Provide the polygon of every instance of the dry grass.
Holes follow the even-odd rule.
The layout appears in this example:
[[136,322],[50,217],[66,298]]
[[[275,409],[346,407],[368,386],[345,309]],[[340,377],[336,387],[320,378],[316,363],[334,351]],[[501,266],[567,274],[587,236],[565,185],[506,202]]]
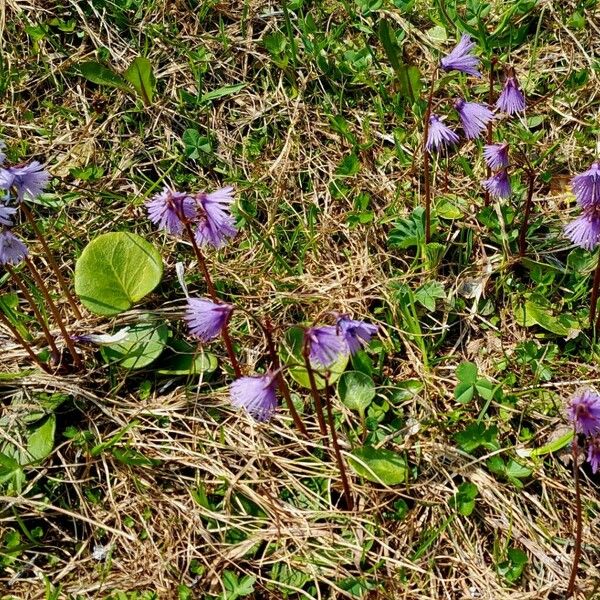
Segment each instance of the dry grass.
[[[425,370],[419,350],[403,327],[392,284],[420,285],[428,277],[385,243],[389,224],[421,197],[418,172],[396,158],[392,131],[404,125],[403,118],[376,110],[377,85],[330,81],[311,63],[303,64],[293,85],[271,61],[260,40],[283,27],[280,7],[267,3],[214,4],[204,15],[181,0],[148,2],[125,11],[119,24],[114,4],[70,1],[63,6],[8,0],[0,8],[6,98],[1,108],[2,137],[29,156],[43,157],[58,180],[53,186],[58,198],[67,197],[53,214],[42,208],[66,272],[87,241],[101,232],[124,228],[150,234],[141,204],[155,181],[176,163],[180,165],[167,179],[201,189],[233,181],[243,196],[246,225],[240,240],[211,261],[215,276],[227,295],[258,315],[271,315],[281,327],[337,309],[380,320],[388,354],[385,372],[389,386],[413,377],[426,383],[422,392],[393,406],[404,427],[383,426],[380,446],[404,454],[417,476],[405,485],[387,488],[353,478],[356,511],[343,511],[339,476],[331,455],[319,445],[317,425],[309,418],[310,441],[299,437],[284,410],[271,425],[259,425],[232,411],[219,381],[211,389],[178,379],[159,382],[148,397],[139,393],[140,380],[109,381],[109,368],[97,365],[85,376],[28,376],[0,381],[5,415],[12,397],[34,399],[40,392],[67,394],[74,405],[62,422],[90,431],[98,443],[126,430],[117,446],[133,448],[155,464],[130,467],[107,451],[96,455],[61,437],[50,460],[31,472],[22,495],[1,497],[0,529],[41,526],[44,541],[25,550],[19,562],[0,570],[0,595],[26,600],[49,597],[46,577],[61,598],[104,598],[117,591],[152,591],[161,599],[178,598],[177,585],[186,584],[198,598],[221,593],[223,570],[256,576],[255,599],[353,597],[341,587],[344,580],[363,578],[374,584],[365,599],[558,599],[564,592],[572,560],[574,496],[570,466],[557,455],[534,464],[534,473],[522,491],[493,477],[484,465],[488,455],[476,458],[456,449],[447,417],[454,409],[455,366],[463,359],[471,359],[493,380],[499,359],[513,360],[515,345],[531,335],[515,322],[507,292],[491,282],[483,292],[497,299],[497,322],[468,307],[439,352],[445,359],[433,370]],[[534,10],[542,34],[537,44],[525,44],[511,56],[527,91],[547,89],[535,110],[546,119],[542,151],[560,140],[547,165],[553,178],[536,189],[536,205],[549,207],[548,226],[556,232],[565,218],[566,195],[553,187],[558,176],[581,169],[597,133],[600,18],[589,8],[585,30],[572,29],[565,18],[576,8],[542,1]],[[535,445],[544,444],[563,419],[546,406],[563,401],[578,385],[599,383],[598,368],[564,358],[550,383],[512,389],[518,399],[504,433],[521,416],[536,424]],[[71,73],[73,64],[94,58],[105,47],[111,64],[121,71],[141,52],[155,64],[159,90],[154,105],[141,109],[123,92],[105,92]],[[600,565],[598,480],[584,477],[584,545],[578,599],[599,597]],[[497,247],[477,242],[470,265],[450,264],[438,277],[457,299],[464,281],[499,281],[508,276]],[[194,267],[186,248],[152,233],[165,258],[165,282],[146,308],[173,320],[182,312],[173,265],[179,259]],[[352,146],[331,128],[330,115],[343,114],[356,138],[369,144],[360,152],[361,171],[345,182],[351,191],[336,198],[330,194],[337,168]],[[427,36],[429,3],[423,3],[412,22],[392,9],[388,17],[407,25],[407,55],[422,61],[433,54]],[[182,130],[195,126],[212,137],[216,155],[208,166],[181,159]],[[195,110],[180,103],[179,92],[197,93],[238,82],[249,84],[239,93]],[[239,317],[236,324],[249,371],[260,362],[265,347],[252,321]],[[529,561],[522,578],[512,587],[497,574],[497,567],[509,545],[526,551]],[[78,36],[53,33],[34,46],[23,26],[65,17],[75,18]],[[474,514],[459,517],[448,503],[462,481],[474,482],[480,490]],[[350,228],[345,221],[358,191],[370,193],[375,226]],[[101,331],[134,320],[140,311],[131,311],[110,322],[90,316],[70,326],[77,331]],[[28,361],[2,330],[2,371],[15,372]],[[590,79],[577,93],[555,96],[554,92],[574,70],[589,69]],[[104,168],[104,177],[91,183],[73,179],[68,170],[93,164]],[[328,32],[347,17],[341,5],[318,7]],[[412,125],[401,147],[411,162],[420,133]],[[552,235],[539,239],[543,253],[560,253],[566,246]],[[474,186],[467,174],[452,178],[450,191],[460,194]],[[340,43],[360,47],[362,33],[351,29]],[[394,503],[402,498],[409,508],[404,519],[393,519]],[[340,421],[355,428],[356,416],[339,403]],[[198,51],[206,52],[201,91],[195,73],[202,65]],[[284,567],[292,573],[287,584],[273,571]],[[341,437],[346,457],[354,441]],[[94,549],[108,553],[101,561],[94,558]],[[377,76],[391,77],[387,66]],[[466,225],[481,228],[474,217]]]

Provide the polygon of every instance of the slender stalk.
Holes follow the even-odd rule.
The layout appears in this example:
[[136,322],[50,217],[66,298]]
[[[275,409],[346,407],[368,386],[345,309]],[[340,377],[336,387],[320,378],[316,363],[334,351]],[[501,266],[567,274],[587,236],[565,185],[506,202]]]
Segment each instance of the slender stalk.
[[304,339],[303,349],[302,353],[309,380],[311,392],[315,406],[319,428],[325,444],[327,445],[327,429],[320,397],[319,392],[317,388],[313,370],[311,365],[309,356],[310,352],[310,342],[305,332]]
[[[204,277],[208,292],[212,300],[218,302],[219,300],[209,271],[204,257],[195,239],[193,231],[189,222],[185,219],[181,219],[183,223],[192,246],[199,265],[202,271]],[[234,351],[232,342],[229,334],[229,330],[228,326],[229,320],[227,320],[222,329],[221,333],[226,350],[235,373],[238,378],[242,376],[242,372],[238,361]]]
[[[599,253],[593,281],[591,298],[590,303],[590,327],[593,327],[596,315],[597,307],[597,302],[599,293],[600,283],[600,255]],[[599,324],[597,321],[596,325],[597,329]]]
[[33,361],[42,369],[47,373],[52,374],[52,372],[49,367],[40,360],[31,347],[24,339],[4,314],[1,310],[0,312],[0,320],[10,331],[17,341],[22,346]]
[[325,394],[325,401],[327,412],[329,428],[331,433],[332,443],[342,482],[347,509],[353,512],[354,505],[348,478],[340,448],[337,436],[331,403],[329,395],[329,390],[328,377],[326,377]]
[[69,289],[67,284],[53,255],[30,210],[23,202],[21,205],[21,209],[24,213],[30,225],[41,245],[44,251],[50,267],[57,278],[60,287],[63,292],[77,319],[82,319],[82,315],[76,302]]
[[[496,57],[493,57],[490,62],[489,77],[488,103],[490,110],[492,106],[494,98],[494,69],[496,62]],[[489,121],[487,125],[487,129],[486,142],[488,145],[492,144],[493,138],[493,122]],[[486,188],[484,199],[484,205],[488,206],[490,202],[490,193]],[[486,166],[486,178],[488,179],[491,177],[492,173],[491,167]]]
[[431,219],[431,185],[430,162],[430,154],[427,148],[427,141],[429,130],[429,120],[431,115],[434,91],[434,86],[437,76],[437,67],[432,76],[426,110],[424,119],[423,136],[423,162],[425,194],[425,241],[429,244],[431,237],[430,225]]
[[284,398],[289,411],[296,427],[301,432],[303,436],[308,437],[308,433],[293,403],[289,388],[281,372],[279,358],[274,343],[272,335],[272,326],[271,321],[267,318],[262,329],[265,335],[267,346],[270,356],[273,370],[277,372],[277,381],[280,392]]
[[26,286],[16,271],[9,265],[5,263],[5,267],[21,291],[21,292],[29,304],[35,316],[43,331],[45,337],[52,351],[53,360],[57,365],[60,361],[60,357],[61,355],[47,326],[45,318],[41,313],[37,305],[30,294]]
[[519,234],[519,257],[523,258],[526,251],[526,237],[532,205],[532,200],[534,191],[535,179],[535,173],[532,171],[528,171],[528,188],[524,215]]
[[579,562],[581,556],[582,544],[582,510],[578,458],[579,450],[578,446],[577,431],[574,431],[572,447],[573,473],[574,477],[576,502],[576,534],[572,568],[566,594],[566,598],[572,597],[575,590],[575,584]]
[[83,365],[79,356],[76,351],[73,341],[67,331],[59,311],[51,297],[49,292],[42,278],[34,264],[28,256],[24,259],[27,264],[37,285],[40,289],[57,324],[60,329],[68,349],[73,359],[74,366],[78,369],[82,369]]

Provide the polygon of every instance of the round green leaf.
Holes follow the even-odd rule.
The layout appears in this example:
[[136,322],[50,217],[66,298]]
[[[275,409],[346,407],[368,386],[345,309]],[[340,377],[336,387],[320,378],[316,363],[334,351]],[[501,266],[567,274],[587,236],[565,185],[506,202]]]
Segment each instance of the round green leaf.
[[166,375],[183,376],[206,374],[214,372],[218,365],[217,357],[213,354],[200,349],[200,350],[182,340],[174,340],[170,345],[168,354],[159,363],[158,373]]
[[169,330],[166,324],[147,323],[139,323],[130,328],[127,337],[119,343],[103,346],[101,352],[106,361],[110,363],[117,362],[125,368],[132,369],[143,368],[155,360],[161,354],[165,347],[169,336]]
[[[302,327],[292,327],[286,332],[285,339],[285,343],[280,351],[280,356],[283,363],[288,365],[288,371],[292,378],[301,386],[310,389],[310,383],[307,370],[304,365],[304,359],[302,354],[304,333]],[[341,356],[326,370],[329,372],[329,386],[336,382],[345,370],[349,360],[349,353]],[[325,389],[325,382],[324,376],[326,369],[313,369],[317,389]]]
[[375,396],[375,386],[370,376],[358,371],[349,371],[342,374],[337,386],[338,394],[342,402],[350,409],[363,413],[369,405]]
[[370,481],[387,485],[395,485],[403,482],[406,480],[408,469],[405,459],[398,454],[388,450],[382,449],[376,449],[371,446],[366,446],[353,450],[352,457],[348,457],[348,462],[351,468],[360,476]]
[[84,305],[92,312],[103,315],[113,315],[125,311],[153,290],[161,280],[163,269],[161,257],[155,247],[136,234],[124,232],[113,232],[101,235],[90,242],[83,251],[75,266],[75,290]]

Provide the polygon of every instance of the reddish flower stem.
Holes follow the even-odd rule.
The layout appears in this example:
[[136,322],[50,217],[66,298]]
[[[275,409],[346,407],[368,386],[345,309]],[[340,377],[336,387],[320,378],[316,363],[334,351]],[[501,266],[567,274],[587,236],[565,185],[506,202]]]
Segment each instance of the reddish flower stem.
[[311,392],[315,406],[319,428],[324,440],[325,445],[328,445],[327,438],[327,428],[322,405],[313,370],[310,361],[310,342],[305,331],[303,349],[302,353],[309,380]]
[[32,349],[30,345],[26,342],[19,332],[12,324],[4,314],[1,310],[0,313],[0,320],[10,331],[17,341],[24,349],[32,360],[43,370],[48,374],[52,374],[52,372],[48,366],[41,361]]
[[[591,298],[590,303],[590,327],[594,327],[594,322],[596,318],[597,306],[600,284],[600,254],[599,254],[597,263],[594,275]],[[600,314],[596,323],[596,330],[600,325]]]
[[[216,302],[220,301],[218,297],[209,271],[204,257],[197,243],[192,229],[190,223],[186,220],[182,219],[187,234],[204,277],[208,292],[212,300]],[[237,378],[242,377],[242,372],[238,361],[234,351],[232,342],[229,333],[228,324],[229,318],[223,326],[221,333],[222,338],[233,369]]]
[[572,597],[574,593],[577,574],[582,548],[582,509],[580,483],[579,475],[578,454],[578,445],[577,432],[575,429],[572,446],[573,473],[574,477],[575,489],[576,515],[576,534],[572,568],[566,593],[566,598]]
[[30,306],[37,320],[43,331],[45,337],[52,351],[54,364],[59,364],[61,354],[55,343],[54,339],[47,326],[46,321],[19,275],[9,264],[4,265]]
[[24,260],[25,260],[29,268],[36,283],[40,289],[57,324],[60,329],[68,349],[73,359],[73,363],[76,369],[81,370],[83,365],[79,356],[76,351],[73,341],[67,331],[59,311],[51,297],[49,292],[42,278],[34,264],[27,256]]
[[429,120],[431,115],[434,91],[434,86],[437,75],[437,67],[432,76],[426,110],[424,118],[423,137],[423,163],[425,195],[425,241],[429,244],[431,237],[431,184],[430,161],[430,154],[427,148],[427,141],[429,130]]
[[325,394],[325,401],[327,412],[329,428],[331,433],[333,447],[341,478],[345,496],[347,509],[352,512],[354,508],[353,499],[348,478],[340,448],[337,436],[329,392],[328,377],[326,377]]
[[[488,104],[490,109],[492,108],[494,97],[494,69],[496,62],[496,57],[493,57],[490,62],[489,77]],[[493,141],[493,121],[490,120],[487,125],[487,129],[486,144],[491,145]],[[488,206],[490,202],[490,195],[489,190],[485,189],[484,205]],[[486,166],[486,178],[488,179],[491,177],[492,173],[491,167]]]
[[271,322],[267,317],[265,324],[262,328],[265,335],[268,350],[271,358],[272,368],[277,374],[277,381],[280,392],[284,398],[289,411],[296,427],[302,434],[303,436],[308,437],[308,433],[293,403],[288,385],[280,370],[280,361],[274,343],[272,335],[272,326]]
[[519,258],[523,258],[526,252],[526,237],[532,205],[535,181],[535,173],[529,170],[527,174],[528,178],[528,188],[524,215],[519,234]]
[[77,319],[82,319],[82,315],[76,302],[69,289],[67,284],[53,255],[30,210],[23,202],[21,205],[21,209],[24,213],[30,225],[41,245],[44,251],[50,267],[57,278],[60,287],[63,292]]

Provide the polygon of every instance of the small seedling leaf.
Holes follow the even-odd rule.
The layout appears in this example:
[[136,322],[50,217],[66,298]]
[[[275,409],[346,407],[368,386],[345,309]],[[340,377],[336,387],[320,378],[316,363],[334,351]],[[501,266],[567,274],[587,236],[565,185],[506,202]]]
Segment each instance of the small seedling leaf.
[[348,460],[350,467],[360,476],[370,481],[387,485],[396,485],[405,481],[407,477],[408,471],[407,463],[403,456],[391,451],[383,449],[379,449],[369,446],[364,447],[353,450],[352,455]]
[[144,57],[137,57],[123,74],[126,80],[129,81],[146,106],[150,105],[152,102],[156,85],[156,79],[153,73],[153,69],[152,65],[148,59]]
[[357,371],[348,371],[343,374],[339,380],[337,388],[339,397],[347,407],[363,414],[375,396],[375,386],[372,379],[369,376]]

